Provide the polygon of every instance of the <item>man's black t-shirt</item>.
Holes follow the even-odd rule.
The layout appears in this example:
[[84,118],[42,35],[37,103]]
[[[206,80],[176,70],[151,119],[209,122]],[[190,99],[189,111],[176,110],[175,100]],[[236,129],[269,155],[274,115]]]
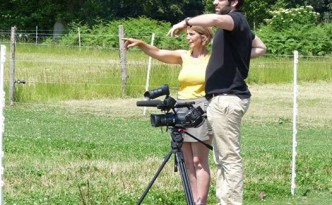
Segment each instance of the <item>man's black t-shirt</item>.
[[251,32],[250,27],[245,17],[241,11],[234,11],[228,14],[234,19],[234,27],[233,31],[229,31],[221,29],[218,29],[215,35],[213,42],[211,55],[206,72],[206,95],[208,99],[213,94],[234,94],[242,98],[249,98],[251,95],[249,90],[245,82],[249,71],[250,57],[252,45],[252,41],[255,35]]

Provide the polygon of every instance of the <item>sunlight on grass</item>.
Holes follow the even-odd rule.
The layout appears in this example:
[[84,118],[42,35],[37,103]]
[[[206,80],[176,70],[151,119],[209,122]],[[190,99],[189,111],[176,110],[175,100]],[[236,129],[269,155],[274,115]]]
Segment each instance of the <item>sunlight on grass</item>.
[[[157,108],[149,108],[145,116],[142,107],[136,107],[137,98],[119,99],[81,100],[71,100],[58,103],[18,103],[13,107],[6,107],[5,143],[5,201],[9,204],[57,204],[61,202],[67,204],[91,203],[110,204],[135,204],[144,191],[170,149],[169,133],[150,126],[149,113],[161,113]],[[292,89],[290,84],[278,85],[250,85],[253,95],[251,106],[243,121],[242,136],[242,152],[245,164],[245,202],[249,204],[289,204],[293,205],[314,204],[330,205],[332,181],[330,177],[332,158],[330,150],[332,131],[332,111],[325,106],[332,103],[330,94],[320,91],[331,88],[329,83],[305,83],[300,85],[300,105],[298,134],[297,185],[297,194],[294,198],[290,194],[290,182],[292,131],[291,117],[292,109]],[[174,172],[174,161],[172,156],[144,200],[144,204],[185,204],[185,198],[179,172]],[[208,204],[216,204],[215,189],[215,180],[216,168],[210,151],[210,165],[212,178]],[[268,197],[263,201],[259,199],[258,194],[263,191]],[[313,105],[316,110],[311,112]]]

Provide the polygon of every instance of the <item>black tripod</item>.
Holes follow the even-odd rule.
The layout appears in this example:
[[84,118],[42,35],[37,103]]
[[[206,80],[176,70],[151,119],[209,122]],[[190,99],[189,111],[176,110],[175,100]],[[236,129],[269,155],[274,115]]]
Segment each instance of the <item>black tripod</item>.
[[177,171],[177,167],[181,168],[180,169],[180,174],[186,197],[187,204],[190,205],[195,205],[191,189],[189,182],[188,175],[185,166],[184,158],[183,153],[181,147],[182,149],[183,140],[182,133],[185,133],[197,140],[205,145],[210,149],[212,149],[211,145],[206,144],[188,133],[182,128],[177,127],[173,127],[169,130],[171,130],[171,150],[165,157],[162,163],[158,169],[156,173],[143,194],[140,198],[136,205],[140,205],[149,191],[155,181],[166,164],[170,158],[172,154],[175,154],[175,171]]

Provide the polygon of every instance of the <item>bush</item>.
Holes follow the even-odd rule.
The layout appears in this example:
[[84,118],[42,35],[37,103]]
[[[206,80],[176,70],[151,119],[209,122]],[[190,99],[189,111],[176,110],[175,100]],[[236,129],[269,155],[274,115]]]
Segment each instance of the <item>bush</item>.
[[278,31],[283,30],[287,30],[291,27],[300,27],[304,25],[310,25],[312,26],[318,23],[319,13],[314,12],[313,7],[309,6],[304,6],[306,7],[301,7],[288,9],[284,9],[282,8],[278,10],[269,12],[274,16],[270,19],[266,20],[266,21],[270,27],[271,26],[274,30]]
[[[267,46],[270,54],[287,55],[291,55],[294,50],[298,50],[302,55],[326,55],[332,53],[332,48],[330,38],[332,31],[332,24],[321,24],[317,25],[319,14],[314,12],[312,7],[307,6],[290,9],[281,9],[276,11],[272,11],[273,17],[267,20],[267,25],[262,26],[256,33],[263,40]],[[78,46],[79,40],[82,46],[86,46],[119,49],[119,37],[118,35],[119,25],[124,25],[125,37],[131,37],[140,39],[149,43],[153,32],[155,34],[154,45],[160,48],[173,49],[188,48],[188,45],[184,37],[174,38],[166,36],[171,24],[168,22],[154,20],[144,17],[133,18],[111,21],[96,20],[95,26],[88,26],[81,23],[72,23],[69,27],[69,32],[61,39],[60,44],[70,46]],[[80,40],[78,35],[78,30],[80,30]]]
[[155,38],[154,45],[157,45],[158,47],[172,49],[183,47],[187,47],[187,44],[184,38],[177,38],[177,39],[165,36],[171,26],[170,23],[154,20],[145,17],[141,17],[136,19],[134,18],[105,22],[101,20],[96,21],[95,25],[91,27],[80,23],[72,23],[70,26],[69,33],[62,38],[60,43],[66,45],[78,45],[78,29],[80,29],[81,41],[81,46],[95,46],[115,48],[119,48],[119,37],[118,35],[119,25],[123,25],[125,32],[125,36],[130,37],[137,38],[145,41],[150,43],[151,39],[152,33],[155,33]]
[[274,54],[279,54],[290,55],[294,50],[298,50],[302,55],[324,55],[332,53],[332,42],[329,40],[332,32],[332,24],[321,24],[317,25],[319,14],[313,11],[312,6],[305,6],[307,7],[302,7],[290,9],[281,9],[276,11],[272,11],[273,17],[267,20],[267,25],[263,26],[255,33],[263,39],[269,50],[269,53]]
[[303,25],[302,28],[292,28],[286,29],[280,32],[277,32],[267,26],[263,28],[256,32],[258,36],[263,39],[268,48],[270,54],[290,55],[294,50],[298,50],[302,55],[317,55],[321,56],[326,55],[332,53],[332,42],[329,40],[332,32],[332,24],[324,24],[316,26]]

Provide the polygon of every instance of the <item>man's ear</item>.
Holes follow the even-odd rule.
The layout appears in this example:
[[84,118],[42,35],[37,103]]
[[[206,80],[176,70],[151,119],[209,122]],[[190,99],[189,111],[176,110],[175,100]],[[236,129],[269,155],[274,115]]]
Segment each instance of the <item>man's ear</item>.
[[238,0],[232,0],[231,5],[232,7],[236,7],[238,3]]

